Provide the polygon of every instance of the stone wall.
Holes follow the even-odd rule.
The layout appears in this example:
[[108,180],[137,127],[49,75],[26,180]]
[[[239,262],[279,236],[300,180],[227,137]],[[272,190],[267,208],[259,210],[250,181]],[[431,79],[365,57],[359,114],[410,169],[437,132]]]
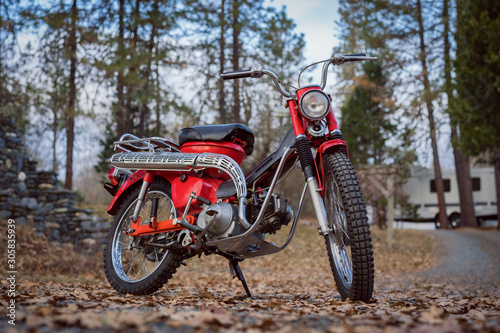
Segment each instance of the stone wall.
[[94,216],[91,210],[76,208],[76,192],[64,189],[60,185],[55,172],[37,170],[37,162],[32,160],[28,156],[21,137],[15,128],[15,124],[12,118],[0,118],[0,218],[2,222],[10,218],[14,219],[17,225],[32,225],[38,233],[45,235],[50,240],[61,243],[69,243],[78,249],[93,249],[103,244],[108,226],[108,220]]

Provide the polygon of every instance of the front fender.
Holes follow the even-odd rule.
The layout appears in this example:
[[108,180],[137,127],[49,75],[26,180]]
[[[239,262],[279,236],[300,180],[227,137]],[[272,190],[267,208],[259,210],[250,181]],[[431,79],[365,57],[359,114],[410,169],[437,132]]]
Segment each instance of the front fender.
[[317,170],[318,174],[319,184],[321,188],[321,193],[323,197],[324,193],[324,177],[323,158],[323,154],[328,153],[335,152],[340,150],[344,150],[349,158],[347,147],[347,145],[344,140],[340,139],[334,139],[325,142],[318,148],[317,153],[315,158],[316,162]]
[[324,142],[318,149],[319,154],[321,155],[327,152],[336,151],[340,150],[338,149],[344,147],[347,153],[347,157],[349,157],[348,151],[347,149],[347,145],[345,141],[341,139],[335,139]]

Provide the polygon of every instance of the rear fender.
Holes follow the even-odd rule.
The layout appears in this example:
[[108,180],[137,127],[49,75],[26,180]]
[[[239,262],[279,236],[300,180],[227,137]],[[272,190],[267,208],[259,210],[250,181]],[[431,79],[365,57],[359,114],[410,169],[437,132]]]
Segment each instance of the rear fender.
[[[107,213],[113,216],[117,214],[121,204],[129,194],[137,188],[141,186],[147,172],[146,170],[138,170],[129,176],[128,178],[119,189],[113,199],[108,208]],[[172,171],[154,171],[154,176],[163,178],[167,180],[171,184],[174,179],[179,177],[184,172]]]

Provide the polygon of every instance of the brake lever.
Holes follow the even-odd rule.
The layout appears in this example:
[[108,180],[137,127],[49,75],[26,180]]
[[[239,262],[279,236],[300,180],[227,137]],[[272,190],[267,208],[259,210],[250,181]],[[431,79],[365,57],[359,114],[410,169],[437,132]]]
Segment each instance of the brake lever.
[[344,63],[345,62],[345,58],[344,54],[340,53],[338,54],[333,54],[331,59],[330,63],[334,65],[340,65]]
[[369,60],[375,60],[379,59],[377,57],[373,57],[367,56],[364,54],[359,54],[345,55],[341,53],[339,54],[334,54],[331,59],[331,63],[335,65],[340,65],[346,62],[362,61]]
[[262,68],[261,64],[255,65],[257,66],[252,67],[251,72],[251,77],[254,78],[261,78],[264,74],[262,70]]

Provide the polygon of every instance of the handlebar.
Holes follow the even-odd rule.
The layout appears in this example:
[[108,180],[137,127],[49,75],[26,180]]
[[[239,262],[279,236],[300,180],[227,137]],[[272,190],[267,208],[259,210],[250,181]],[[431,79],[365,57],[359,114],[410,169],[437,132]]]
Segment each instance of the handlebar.
[[287,90],[282,82],[275,73],[270,70],[264,69],[258,66],[251,69],[239,71],[223,73],[220,76],[223,80],[236,79],[248,77],[255,78],[260,78],[264,75],[267,75],[271,77],[275,85],[279,91],[283,96],[291,98],[294,95]]
[[236,79],[243,78],[252,77],[252,70],[250,69],[248,70],[244,70],[231,72],[223,73],[219,76],[224,80]]
[[[223,73],[219,76],[224,80],[228,80],[252,77],[250,78],[260,78],[264,75],[270,76],[280,93],[284,96],[292,99],[295,95],[287,90],[282,82],[275,73],[270,70],[264,69],[259,66],[251,69]],[[346,62],[362,61],[369,60],[375,60],[379,58],[375,57],[370,57],[364,53],[350,54],[346,55],[342,54],[335,54],[330,58],[324,61],[320,86],[322,90],[326,87],[328,68],[331,64],[336,65],[340,65]]]

